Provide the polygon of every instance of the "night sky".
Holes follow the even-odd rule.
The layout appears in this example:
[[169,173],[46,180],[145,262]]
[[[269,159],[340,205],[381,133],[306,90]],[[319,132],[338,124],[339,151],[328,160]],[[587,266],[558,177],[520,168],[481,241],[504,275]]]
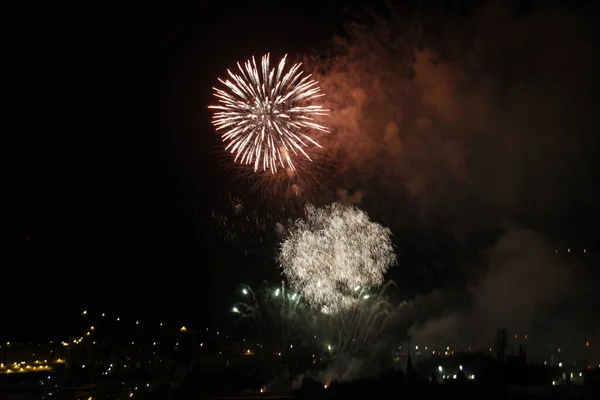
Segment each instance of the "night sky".
[[[14,78],[10,85],[16,112],[9,115],[10,125],[4,135],[17,138],[17,158],[11,157],[11,146],[5,147],[13,189],[7,195],[16,197],[16,213],[6,208],[10,239],[2,278],[4,295],[24,298],[5,306],[6,322],[0,328],[0,333],[12,338],[52,321],[50,336],[65,333],[70,319],[84,309],[150,318],[168,318],[190,324],[211,324],[227,311],[237,284],[277,278],[271,249],[224,242],[210,224],[213,211],[224,206],[226,192],[234,185],[231,171],[222,167],[223,157],[218,151],[218,138],[210,123],[211,86],[237,61],[266,52],[295,55],[324,49],[333,36],[340,33],[348,17],[338,3],[304,2],[283,6],[274,1],[252,5],[248,2],[195,2],[177,2],[155,1],[120,4],[54,5],[15,13],[21,23],[15,34]],[[498,236],[498,226],[489,226],[463,238],[458,246],[442,230],[420,228],[394,233],[401,253],[401,264],[414,264],[430,272],[424,275],[407,267],[396,273],[419,291],[431,285],[446,286],[448,281],[465,285],[462,278],[448,272],[435,272],[439,265],[470,263]],[[594,248],[597,242],[597,164],[585,164],[590,174],[567,189],[563,211],[521,218],[527,225],[548,235],[558,244]],[[597,126],[589,128],[589,138],[598,134]],[[516,215],[522,217],[528,210],[521,209]],[[525,9],[529,2],[517,2]],[[559,179],[579,179],[557,175]]]
[[165,312],[161,297],[179,296],[178,309],[171,309],[178,301],[167,301],[169,314],[193,319],[224,304],[214,297],[231,296],[231,289],[253,275],[255,261],[220,240],[209,225],[211,212],[221,187],[231,179],[219,168],[219,157],[215,156],[217,143],[207,107],[212,100],[212,87],[223,71],[242,58],[269,51],[279,54],[309,51],[340,28],[341,8],[326,9],[306,3],[302,9],[276,6],[277,2],[252,5],[247,2],[156,2],[94,3],[90,5],[57,5],[39,9],[22,20],[15,100],[19,104],[18,139],[21,156],[15,171],[18,217],[11,233],[10,260],[4,286],[8,293],[33,292],[48,293],[50,300],[41,304],[32,300],[9,310],[9,320],[23,321],[22,312],[28,312],[32,326],[58,318],[61,323],[86,308],[100,307],[131,314]]

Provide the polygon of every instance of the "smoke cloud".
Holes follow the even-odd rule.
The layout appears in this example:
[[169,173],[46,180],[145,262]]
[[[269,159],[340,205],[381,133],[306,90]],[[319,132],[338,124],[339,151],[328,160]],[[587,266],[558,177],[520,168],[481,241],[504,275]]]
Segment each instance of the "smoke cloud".
[[[356,202],[378,220],[391,227],[397,238],[405,286],[418,285],[414,276],[406,276],[406,269],[415,269],[420,278],[429,280],[425,295],[418,295],[402,321],[413,321],[410,335],[421,342],[453,342],[488,349],[499,326],[538,338],[536,350],[542,351],[546,343],[584,339],[573,332],[589,331],[592,319],[589,271],[557,256],[546,238],[562,228],[565,235],[572,235],[571,226],[554,222],[568,220],[581,229],[587,216],[594,215],[598,198],[596,155],[598,127],[598,46],[594,38],[600,37],[596,24],[589,17],[595,10],[573,10],[543,1],[529,10],[514,9],[506,2],[492,1],[474,11],[429,10],[429,6],[408,12],[391,7],[387,17],[370,12],[367,19],[349,25],[347,37],[336,39],[331,54],[308,60],[325,94],[325,104],[331,111],[332,134],[319,140],[335,156],[342,186],[336,193],[344,201]],[[449,233],[450,249],[482,240],[478,259],[463,260],[434,244],[422,245],[427,237],[440,237],[440,231]],[[428,261],[426,267],[407,257],[416,241],[429,254],[446,253],[440,259]],[[457,275],[455,288],[435,289],[435,277]],[[487,231],[496,232],[487,242],[480,238]],[[510,219],[530,228],[505,224]]]
[[592,209],[595,199],[585,195],[594,181],[592,132],[597,129],[597,70],[596,45],[593,41],[597,29],[591,21],[567,9],[541,8],[525,13],[511,8],[504,2],[493,2],[473,13],[428,13],[423,10],[408,12],[392,8],[387,19],[371,12],[369,20],[349,25],[349,37],[335,39],[335,49],[328,56],[309,61],[325,93],[325,105],[330,108],[333,131],[324,144],[338,159],[337,171],[345,180],[340,191],[347,200],[349,193],[361,193],[355,199],[377,218],[393,222],[394,227],[443,227],[459,237],[464,233],[497,226],[504,217],[535,222],[544,221],[551,215],[564,214],[566,208]]
[[[509,339],[516,339],[515,343],[528,343],[531,356],[544,356],[562,346],[569,356],[582,356],[588,350],[585,345],[599,322],[594,312],[592,281],[598,278],[579,260],[557,254],[539,234],[529,229],[515,227],[506,231],[486,253],[487,262],[479,280],[467,290],[469,299],[463,307],[457,307],[449,293],[437,292],[415,299],[415,313],[420,313],[422,320],[415,323],[408,332],[414,340],[424,344],[483,349],[492,346],[496,328],[508,328]],[[526,334],[529,340],[523,341]]]

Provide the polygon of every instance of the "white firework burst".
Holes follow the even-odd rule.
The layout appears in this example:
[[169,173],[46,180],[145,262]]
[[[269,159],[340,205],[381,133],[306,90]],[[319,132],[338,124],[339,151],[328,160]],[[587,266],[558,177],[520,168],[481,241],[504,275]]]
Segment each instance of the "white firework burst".
[[220,105],[208,107],[217,111],[212,119],[217,131],[223,131],[222,139],[227,145],[225,149],[235,154],[235,160],[243,164],[254,164],[254,172],[261,168],[275,173],[280,166],[295,170],[292,156],[300,154],[311,160],[305,149],[311,144],[322,147],[307,134],[311,130],[329,132],[328,128],[315,122],[314,117],[328,115],[328,110],[311,103],[323,95],[316,81],[311,79],[311,75],[302,77],[301,64],[295,64],[284,74],[287,55],[279,63],[277,68],[269,69],[269,54],[262,57],[261,68],[258,68],[254,57],[242,66],[237,64],[240,74],[235,74],[227,70],[230,80],[218,80],[226,86],[226,90],[213,88]]
[[293,289],[301,293],[307,301],[324,312],[332,314],[351,308],[360,303],[360,288],[378,286],[383,283],[384,275],[388,268],[396,263],[396,258],[391,240],[391,231],[379,224],[371,221],[365,212],[351,205],[335,203],[323,208],[316,208],[310,205],[305,208],[306,218],[298,221],[289,231],[289,235],[282,244],[278,256],[278,260]]

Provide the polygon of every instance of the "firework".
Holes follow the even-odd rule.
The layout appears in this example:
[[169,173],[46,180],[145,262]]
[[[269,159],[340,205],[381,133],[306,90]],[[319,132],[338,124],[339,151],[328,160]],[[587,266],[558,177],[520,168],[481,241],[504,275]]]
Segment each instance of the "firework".
[[238,63],[239,75],[227,70],[230,80],[219,80],[227,89],[213,88],[220,105],[208,107],[219,111],[214,114],[213,123],[217,130],[223,132],[222,139],[227,145],[225,149],[235,154],[235,160],[243,164],[253,164],[255,170],[269,170],[274,174],[280,166],[295,170],[294,156],[301,155],[311,160],[305,149],[311,145],[322,147],[307,134],[311,131],[328,132],[328,128],[315,122],[315,117],[327,115],[328,111],[312,102],[322,96],[317,82],[311,79],[311,75],[302,77],[301,64],[294,64],[285,74],[286,55],[279,63],[277,68],[269,69],[269,54],[262,57],[261,68],[257,67],[254,57],[246,62],[243,67]]
[[391,241],[391,230],[371,221],[366,213],[351,205],[335,203],[324,208],[306,207],[304,220],[298,220],[290,230],[288,236],[281,246],[278,256],[278,260],[293,289],[301,293],[309,303],[327,313],[333,314],[339,311],[351,308],[360,302],[360,298],[357,294],[357,288],[377,286],[383,284],[383,274],[397,261]]
[[257,335],[257,339],[272,341],[280,350],[287,347],[291,344],[300,344],[306,337],[304,329],[308,316],[313,311],[302,300],[301,295],[289,289],[283,282],[282,284],[275,286],[266,285],[256,293],[249,285],[243,285],[239,290],[241,298],[230,310],[242,321],[246,322],[253,333]]
[[249,207],[241,198],[230,193],[223,195],[219,195],[219,199],[218,204],[209,216],[211,224],[219,237],[229,243],[236,245],[249,244],[255,247],[258,245],[267,241],[266,237],[271,219],[269,215],[253,207]]
[[359,289],[360,301],[356,306],[332,315],[322,314],[317,320],[313,329],[315,333],[321,340],[321,348],[329,354],[329,365],[324,373],[327,383],[333,379],[340,380],[349,379],[348,374],[353,374],[365,375],[372,371],[374,366],[381,366],[404,335],[403,327],[401,323],[410,305],[405,301],[401,301],[402,296],[394,282],[388,281],[379,292],[372,292],[366,289]]
[[[231,312],[241,323],[245,322],[260,342],[258,347],[264,352],[264,345],[274,353],[283,356],[299,351],[304,354],[312,354],[311,366],[326,364],[326,381],[343,379],[352,365],[351,369],[361,373],[388,358],[391,351],[398,344],[405,333],[404,325],[398,323],[406,317],[406,310],[411,306],[405,301],[400,301],[401,296],[395,283],[390,281],[378,292],[373,292],[366,288],[356,288],[356,297],[361,300],[354,307],[332,314],[324,313],[306,303],[301,295],[291,290],[283,283],[278,286],[265,285],[262,290],[255,293],[248,285],[241,286],[239,290],[240,301],[231,308]],[[360,365],[360,371],[356,370],[356,365]]]
[[319,325],[315,328],[321,338],[327,341],[327,345],[330,351],[348,356],[357,357],[363,356],[370,348],[386,334],[390,333],[386,329],[390,323],[408,303],[404,301],[396,302],[391,299],[390,292],[398,289],[394,282],[390,280],[377,294],[365,289],[358,290],[360,300],[355,307],[341,311],[332,315],[322,314]]
[[[232,182],[238,191],[242,192],[245,198],[252,197],[255,202],[267,203],[271,207],[295,211],[299,214],[303,212],[304,206],[307,202],[321,202],[324,197],[332,197],[336,194],[331,189],[338,186],[338,177],[335,173],[335,162],[324,149],[315,148],[311,153],[311,160],[302,157],[294,160],[295,170],[289,168],[273,173],[269,170],[265,171],[257,171],[238,164],[224,163],[232,172]],[[228,161],[230,157],[226,154]]]
[[205,214],[206,220],[215,234],[222,240],[242,251],[247,255],[251,254],[265,256],[272,260],[273,252],[273,246],[276,246],[288,227],[293,225],[293,215],[298,215],[298,207],[294,210],[291,206],[287,207],[262,203],[253,196],[238,195],[231,192],[218,193],[218,201],[210,214]]

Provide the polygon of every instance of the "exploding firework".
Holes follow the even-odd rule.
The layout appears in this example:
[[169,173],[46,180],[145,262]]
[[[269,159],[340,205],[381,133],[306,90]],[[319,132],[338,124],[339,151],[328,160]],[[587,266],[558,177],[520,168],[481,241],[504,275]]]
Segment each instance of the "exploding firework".
[[328,128],[316,122],[315,117],[327,115],[328,110],[312,102],[322,96],[317,82],[311,79],[311,75],[302,77],[301,64],[295,64],[284,74],[287,55],[279,63],[277,68],[270,69],[268,54],[262,57],[261,68],[257,67],[254,57],[246,62],[243,67],[238,63],[239,75],[227,70],[230,80],[219,80],[227,89],[213,88],[220,105],[209,107],[216,110],[212,121],[218,131],[223,131],[222,138],[227,145],[225,149],[235,154],[235,160],[243,164],[253,164],[255,170],[269,170],[274,174],[280,166],[295,170],[293,156],[302,155],[307,159],[311,159],[305,150],[310,144],[321,147],[307,132],[313,131],[328,132]]
[[399,300],[402,296],[394,282],[390,281],[377,293],[361,288],[356,290],[360,301],[355,307],[331,315],[323,314],[317,319],[313,329],[320,339],[322,347],[329,353],[330,362],[326,372],[328,382],[333,379],[342,380],[350,378],[349,374],[365,374],[372,370],[375,365],[381,364],[388,358],[391,351],[398,343],[405,333],[401,321],[410,305],[408,302]]
[[244,285],[240,288],[241,300],[234,305],[231,310],[241,321],[246,322],[249,328],[257,335],[257,339],[266,340],[279,349],[287,348],[291,345],[300,344],[309,337],[304,333],[308,316],[312,311],[308,305],[303,302],[300,294],[290,290],[283,282],[281,285],[275,286],[266,285],[256,293],[250,286]]
[[333,314],[339,311],[351,308],[360,302],[360,297],[356,293],[356,288],[377,286],[383,284],[383,274],[397,261],[391,241],[391,230],[371,221],[366,213],[351,205],[336,203],[323,208],[316,208],[310,205],[305,208],[306,219],[297,221],[289,230],[288,236],[281,245],[278,260],[293,289],[303,294],[307,301],[324,312]]
[[372,293],[367,289],[357,288],[356,291],[360,300],[355,307],[341,311],[333,315],[323,314],[316,329],[321,337],[326,340],[328,349],[347,356],[360,357],[365,355],[372,346],[388,332],[386,329],[391,321],[398,315],[399,310],[408,305],[407,301],[397,302],[391,299],[390,293],[391,289],[398,289],[394,282],[390,281],[377,293]]
[[359,301],[354,307],[331,314],[325,313],[305,302],[301,295],[291,290],[283,283],[277,286],[267,285],[255,293],[250,286],[242,285],[239,290],[240,300],[231,309],[232,313],[254,333],[261,352],[266,351],[284,357],[299,351],[304,354],[312,354],[311,367],[324,364],[328,366],[322,374],[325,381],[348,379],[353,374],[361,374],[373,372],[374,368],[389,358],[390,351],[394,348],[405,338],[406,328],[402,322],[411,306],[407,301],[401,301],[402,296],[394,282],[389,281],[378,293],[365,288],[356,288],[355,295]]
[[[305,203],[320,203],[335,196],[334,188],[338,187],[338,177],[335,173],[335,162],[324,149],[315,149],[311,154],[312,159],[298,158],[295,162],[295,169],[286,168],[275,173],[268,171],[255,171],[233,163],[233,168],[229,168],[233,173],[232,181],[244,197],[252,197],[255,201],[268,204],[270,208],[284,209],[297,215],[302,214]],[[232,167],[232,163],[224,164]]]

